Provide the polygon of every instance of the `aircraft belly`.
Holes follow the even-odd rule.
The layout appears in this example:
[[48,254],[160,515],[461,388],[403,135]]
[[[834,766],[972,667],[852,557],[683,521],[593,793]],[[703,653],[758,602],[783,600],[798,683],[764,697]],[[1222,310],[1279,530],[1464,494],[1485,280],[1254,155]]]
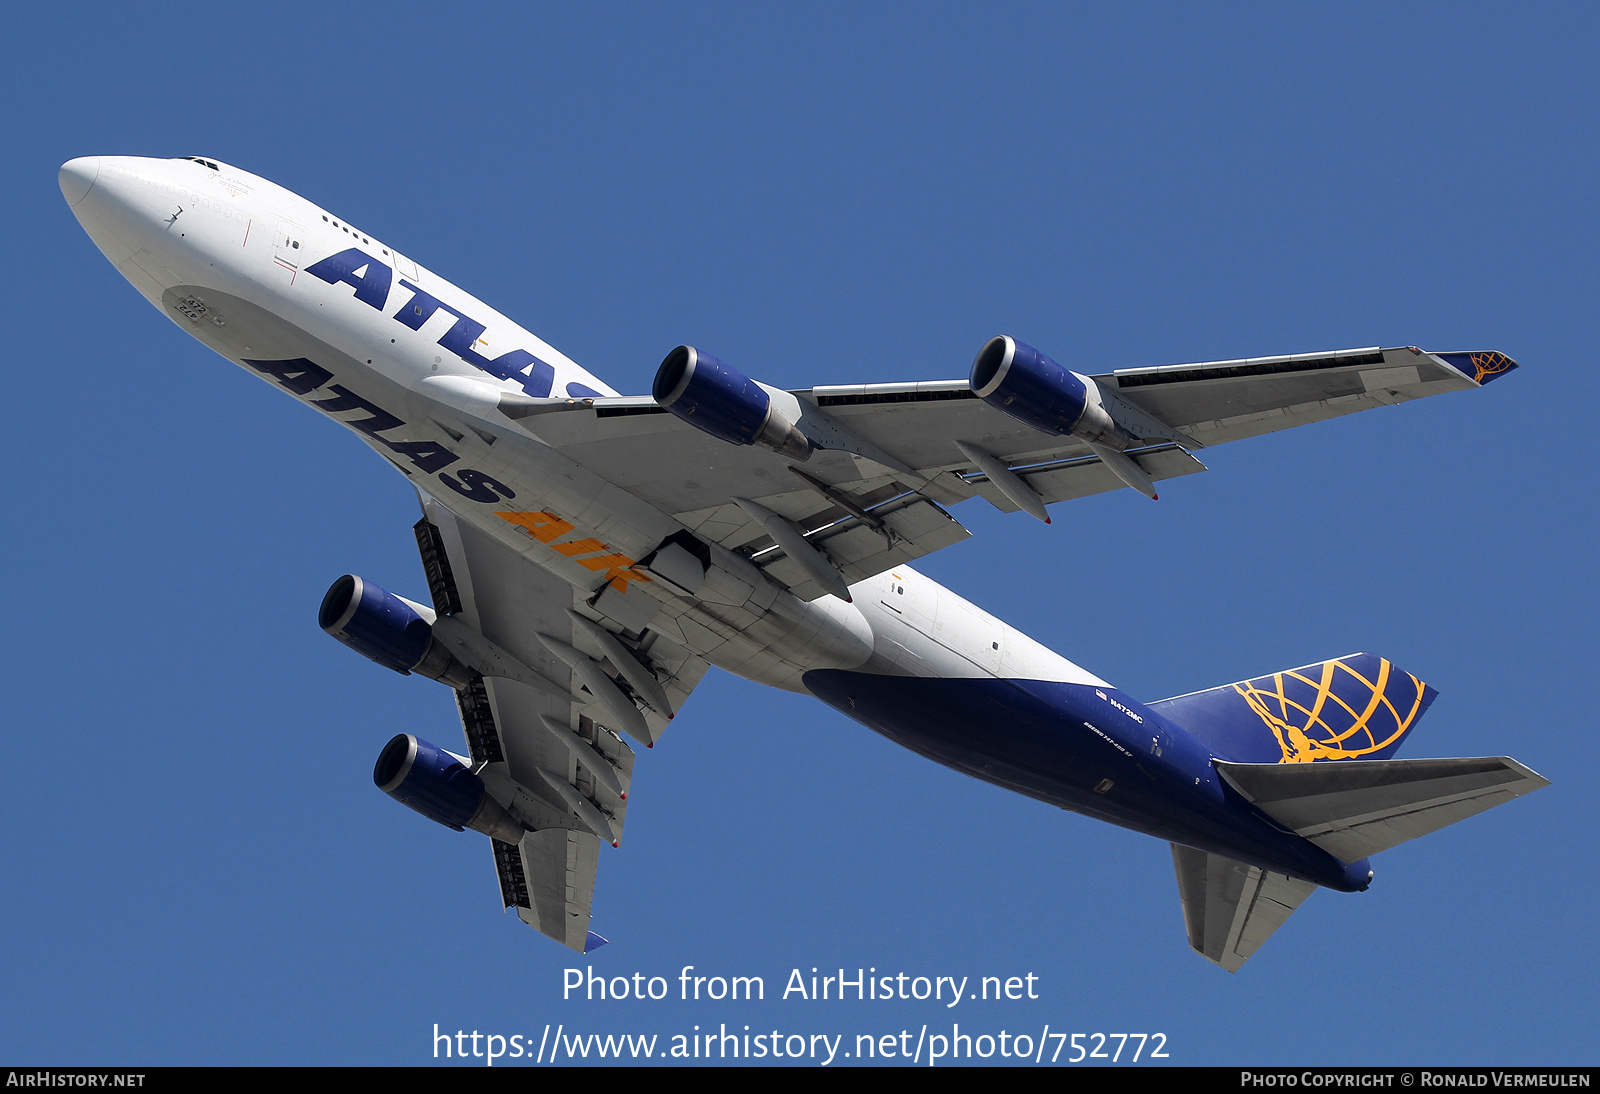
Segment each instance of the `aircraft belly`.
[[1210,763],[1210,752],[1147,712],[1141,724],[1123,711],[1139,712],[1138,706],[1112,690],[1062,682],[977,678],[923,678],[841,670],[818,670],[804,673],[806,689],[825,702],[891,740],[934,761],[1005,789],[1163,839],[1227,856],[1320,884],[1343,882],[1343,866],[1309,842],[1276,827],[1227,790]]

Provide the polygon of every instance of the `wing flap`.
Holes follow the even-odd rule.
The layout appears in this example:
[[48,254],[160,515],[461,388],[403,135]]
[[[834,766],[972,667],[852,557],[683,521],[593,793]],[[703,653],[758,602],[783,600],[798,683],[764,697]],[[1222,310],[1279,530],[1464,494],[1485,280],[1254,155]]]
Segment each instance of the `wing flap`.
[[1217,855],[1172,843],[1174,864],[1190,945],[1199,953],[1231,973],[1236,971],[1279,928],[1317,886]]
[[1346,862],[1353,862],[1426,834],[1550,784],[1546,779],[1509,757],[1465,757],[1440,759],[1374,760],[1327,764],[1242,764],[1214,760],[1218,769],[1231,785],[1269,816]]
[[[882,527],[881,531],[843,513],[838,520],[808,535],[808,540],[823,551],[839,570],[847,584],[859,581],[970,537],[970,532],[934,501],[912,494],[872,512]],[[768,538],[764,542],[772,545],[758,548],[751,559],[803,600],[813,600],[827,592],[797,561],[783,556],[782,550]]]
[[[1123,488],[1125,484],[1097,457],[1091,454],[1014,469],[1015,473],[1048,504]],[[1177,445],[1166,445],[1129,453],[1139,466],[1155,481],[1206,471],[1204,464]],[[1004,512],[1017,512],[1019,507],[979,473],[968,479],[981,495]]]
[[549,829],[525,834],[518,847],[528,885],[529,905],[518,907],[518,917],[547,936],[580,953],[585,952],[600,845],[599,838],[591,833],[560,829]]

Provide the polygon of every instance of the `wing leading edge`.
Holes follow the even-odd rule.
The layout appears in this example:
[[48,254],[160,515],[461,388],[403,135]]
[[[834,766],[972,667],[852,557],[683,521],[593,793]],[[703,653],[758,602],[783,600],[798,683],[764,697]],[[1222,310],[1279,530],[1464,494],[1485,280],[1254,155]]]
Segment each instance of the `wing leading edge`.
[[[1122,455],[1078,438],[1041,432],[976,397],[968,380],[820,387],[788,393],[860,443],[815,451],[803,464],[778,452],[728,443],[684,423],[647,396],[566,400],[506,410],[521,427],[606,480],[666,511],[698,535],[744,553],[802,599],[814,599],[830,589],[780,545],[737,498],[786,519],[849,584],[968,538],[968,533],[946,508],[979,495],[1007,513],[1112,490],[1142,478],[1149,483],[1206,470],[1190,450],[1436,394],[1475,388],[1518,366],[1501,353],[1428,353],[1414,347],[1377,348],[1116,370],[1091,377],[1117,418],[1138,438],[1121,470],[1112,467]],[[1001,481],[984,471],[982,456],[996,460]]]

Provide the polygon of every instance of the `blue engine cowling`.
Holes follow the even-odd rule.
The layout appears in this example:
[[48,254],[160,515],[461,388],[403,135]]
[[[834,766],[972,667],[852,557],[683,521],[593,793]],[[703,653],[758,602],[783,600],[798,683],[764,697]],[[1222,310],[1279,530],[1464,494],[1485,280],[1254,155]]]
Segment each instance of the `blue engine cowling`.
[[513,844],[519,841],[524,831],[488,793],[482,780],[453,755],[411,734],[399,734],[390,740],[380,754],[373,770],[374,783],[380,790],[429,819],[458,831],[471,828]]
[[416,673],[461,688],[470,685],[473,674],[433,638],[431,625],[411,604],[382,588],[355,575],[345,575],[335,581],[326,594],[319,610],[318,624],[328,634],[369,659],[402,674]]
[[1007,336],[997,336],[983,346],[974,361],[970,376],[972,391],[982,400],[1011,417],[1041,431],[1057,435],[1071,435],[1119,449],[1127,447],[1136,439],[1119,427],[1102,406],[1098,387],[1092,379],[1072,372],[1030,346]]
[[739,445],[759,445],[794,459],[807,460],[813,448],[793,422],[775,408],[770,393],[745,375],[721,361],[688,346],[678,346],[661,362],[651,390],[657,404],[687,423],[719,439]]

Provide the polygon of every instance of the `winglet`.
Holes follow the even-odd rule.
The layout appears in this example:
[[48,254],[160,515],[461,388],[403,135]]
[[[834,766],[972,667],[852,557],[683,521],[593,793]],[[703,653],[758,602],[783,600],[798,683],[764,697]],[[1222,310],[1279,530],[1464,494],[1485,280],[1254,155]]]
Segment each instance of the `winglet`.
[[583,952],[586,954],[590,953],[599,948],[608,944],[609,940],[591,930],[587,934]]
[[1432,354],[1480,386],[1518,367],[1518,363],[1502,353],[1495,351],[1477,351],[1473,352],[1452,352]]

